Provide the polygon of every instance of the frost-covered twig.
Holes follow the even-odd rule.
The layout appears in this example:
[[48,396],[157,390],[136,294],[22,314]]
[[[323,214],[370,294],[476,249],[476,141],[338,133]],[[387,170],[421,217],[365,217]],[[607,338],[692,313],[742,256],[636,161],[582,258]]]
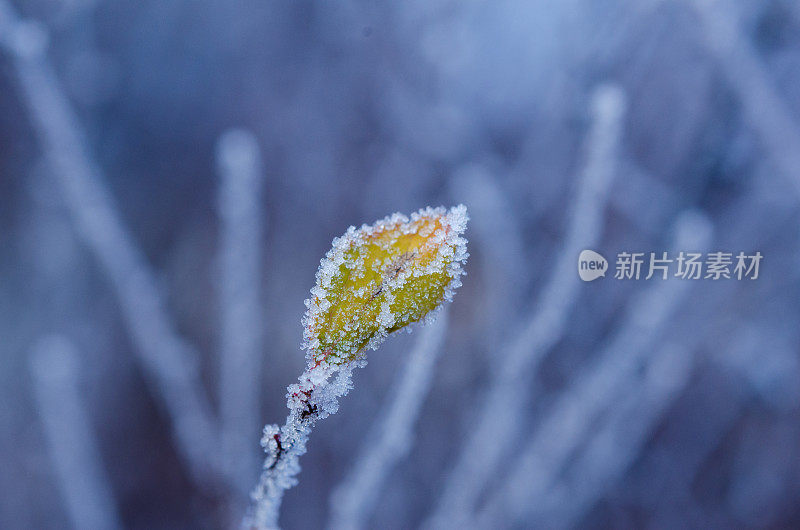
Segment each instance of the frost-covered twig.
[[[267,454],[257,488],[251,495],[254,505],[250,513],[245,520],[244,526],[260,530],[278,528],[279,511],[285,491],[297,484],[296,476],[300,473],[299,457],[305,454],[310,433],[315,422],[338,411],[338,398],[346,395],[352,387],[352,371],[354,367],[364,367],[364,362],[352,363],[342,367],[325,365],[313,366],[304,372],[299,379],[300,383],[289,387],[288,399],[289,415],[283,427],[268,424],[264,429],[261,444]],[[335,375],[336,379],[331,383],[330,378]]]
[[[502,516],[514,522],[523,521],[536,510],[537,499],[544,499],[549,488],[592,425],[592,421],[613,399],[615,390],[626,378],[631,376],[643,357],[647,355],[654,341],[689,289],[689,281],[673,280],[657,280],[644,291],[639,293],[631,303],[619,330],[592,363],[585,367],[549,410],[542,422],[511,467],[511,474],[489,500],[481,520],[492,520]],[[701,213],[690,211],[682,213],[675,224],[673,250],[705,251],[711,241],[711,222]]]
[[71,342],[60,336],[51,336],[40,340],[33,350],[30,361],[34,391],[58,486],[63,496],[72,526],[77,529],[92,528],[113,530],[122,526],[117,513],[109,482],[103,466],[97,441],[78,389],[78,357]]
[[800,128],[793,116],[797,109],[791,109],[776,89],[770,76],[746,35],[740,28],[735,5],[722,5],[721,0],[691,0],[702,20],[708,44],[715,54],[734,92],[741,103],[746,120],[755,130],[771,160],[800,193]]
[[218,206],[221,225],[219,259],[219,304],[221,315],[220,358],[220,418],[222,463],[230,483],[241,493],[248,492],[256,475],[258,454],[254,447],[259,427],[258,401],[259,363],[263,343],[264,309],[260,298],[261,247],[263,212],[261,195],[263,176],[259,151],[256,139],[251,133],[241,130],[231,130],[222,135],[217,146],[217,164],[221,179],[219,191]]
[[[598,429],[593,431],[587,445],[569,465],[570,470],[549,489],[547,504],[548,510],[542,523],[551,528],[568,528],[576,524],[591,508],[619,479],[641,452],[644,445],[663,414],[683,389],[694,364],[692,352],[696,351],[703,338],[703,333],[685,333],[682,339],[676,339],[662,347],[652,358],[648,359],[645,376],[629,387],[617,390],[618,397],[610,409],[609,415]],[[705,307],[719,305],[718,297],[711,296],[712,300],[704,300],[700,303]],[[736,345],[739,341],[740,335],[734,334],[730,343]],[[689,489],[690,479],[683,483],[683,490]],[[731,349],[722,347],[726,355],[731,354]]]
[[753,342],[747,338],[752,329],[745,322],[735,322],[733,330],[720,331],[723,341],[728,340],[727,345],[717,340],[709,352],[709,360],[716,360],[710,372],[700,373],[698,382],[686,391],[690,410],[673,416],[660,434],[658,443],[648,451],[648,455],[637,467],[642,475],[648,477],[647,487],[639,489],[638,502],[649,512],[653,527],[717,527],[732,526],[729,520],[727,525],[719,524],[719,515],[711,506],[700,506],[692,497],[695,484],[698,476],[741,419],[743,412],[752,398],[751,389],[736,375],[736,368],[727,362],[718,363],[720,355],[729,355],[731,359],[745,355],[754,355],[762,367],[769,362],[767,352],[771,345],[763,339]]
[[299,378],[299,383],[289,386],[287,396],[288,416],[284,426],[271,425],[265,426],[262,444],[267,454],[258,486],[252,495],[253,505],[244,522],[247,527],[262,529],[277,528],[280,505],[285,491],[296,484],[299,471],[299,457],[306,452],[306,446],[313,424],[338,411],[338,399],[352,388],[351,377],[352,369],[366,365],[365,350],[377,348],[388,334],[421,320],[429,321],[461,284],[462,266],[467,258],[466,241],[462,236],[468,220],[465,207],[460,205],[449,210],[442,208],[425,208],[408,217],[396,214],[360,228],[350,227],[342,237],[334,239],[332,248],[321,262],[312,296],[305,302],[308,309],[303,319],[307,369]]
[[[693,354],[703,342],[706,334],[693,332],[698,316],[724,305],[726,296],[735,291],[731,289],[715,289],[693,304],[691,315],[682,315],[691,333],[681,330],[671,332],[673,339],[646,360],[646,375],[642,378],[630,377],[631,384],[620,385],[615,392],[617,396],[608,407],[607,415],[598,428],[592,430],[586,446],[568,465],[568,470],[548,491],[546,498],[532,500],[541,511],[541,521],[537,512],[533,521],[549,528],[568,528],[579,522],[581,518],[616,482],[637,457],[659,419],[681,391],[694,363]],[[738,336],[734,335],[731,344],[739,343]],[[482,521],[481,527],[490,526],[490,521]],[[726,358],[731,349],[723,347]]]
[[386,411],[363,441],[353,467],[344,479],[333,491],[330,498],[331,512],[330,528],[336,530],[352,530],[364,527],[378,498],[380,490],[388,475],[399,460],[407,455],[413,444],[413,430],[421,407],[429,391],[436,361],[439,356],[444,341],[447,322],[447,312],[443,311],[437,322],[423,329],[406,363],[398,384],[386,406],[382,410]]
[[514,438],[519,421],[519,410],[509,405],[509,390],[513,389],[515,403],[524,403],[531,390],[529,380],[538,363],[563,334],[569,312],[578,294],[579,279],[575,267],[580,250],[594,246],[599,240],[605,204],[615,169],[625,104],[624,94],[617,86],[602,86],[593,95],[593,123],[588,142],[587,159],[578,181],[577,197],[573,205],[564,245],[552,268],[552,274],[535,306],[535,311],[520,333],[508,344],[501,348],[497,357],[500,367],[494,374],[487,393],[481,401],[474,426],[468,434],[452,472],[447,477],[442,498],[433,515],[425,524],[432,528],[441,528],[459,521],[472,512],[481,491]]
[[669,344],[660,349],[648,360],[644,377],[626,389],[599,430],[593,432],[588,445],[571,465],[573,473],[550,488],[547,503],[553,510],[546,519],[545,528],[571,528],[591,508],[608,488],[616,482],[640,452],[658,421],[687,383],[692,369],[692,349],[682,344]]
[[11,54],[25,103],[52,168],[54,180],[73,218],[77,232],[94,255],[114,290],[145,375],[170,418],[177,449],[200,484],[208,484],[218,456],[216,429],[208,400],[201,383],[196,353],[178,334],[168,315],[154,276],[144,257],[123,225],[100,168],[90,155],[77,118],[45,55],[46,31],[37,23],[19,21],[7,0],[0,0],[0,44]]

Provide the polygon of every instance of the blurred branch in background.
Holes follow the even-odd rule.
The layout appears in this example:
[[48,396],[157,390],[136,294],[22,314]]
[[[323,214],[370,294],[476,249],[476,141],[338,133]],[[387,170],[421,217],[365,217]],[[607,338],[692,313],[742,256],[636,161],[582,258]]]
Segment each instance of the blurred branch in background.
[[717,515],[704,508],[694,492],[693,484],[699,472],[741,418],[746,400],[744,393],[736,381],[727,377],[724,371],[700,374],[695,385],[688,389],[682,397],[691,404],[669,420],[660,434],[658,442],[642,457],[644,461],[638,464],[631,483],[637,483],[636,475],[647,481],[647,485],[632,493],[638,504],[650,512],[653,525],[661,527],[693,527],[710,528],[735,526],[729,520],[726,525],[716,519]]
[[218,453],[216,432],[210,404],[202,386],[196,352],[178,334],[167,313],[153,273],[122,222],[109,191],[105,186],[102,171],[90,155],[77,118],[45,55],[47,32],[40,24],[20,21],[6,0],[0,0],[0,42],[12,57],[24,101],[53,173],[53,177],[73,218],[76,230],[97,260],[118,298],[124,319],[128,326],[145,376],[170,418],[176,446],[200,486],[210,487],[215,480]]
[[[473,262],[446,332],[448,346],[422,358],[422,336],[390,341],[359,378],[359,391],[308,447],[300,486],[285,497],[280,519],[286,529],[336,527],[415,528],[430,515],[453,514],[441,527],[503,526],[503,517],[483,510],[514,472],[527,442],[551,455],[522,484],[524,528],[798,528],[800,489],[800,200],[800,8],[797,1],[678,0],[533,2],[518,0],[376,2],[241,2],[58,0],[0,0],[0,455],[0,529],[71,526],[47,443],[31,353],[53,332],[79,346],[78,391],[99,447],[89,449],[105,466],[119,518],[131,528],[208,528],[235,522],[257,463],[258,419],[284,415],[285,385],[302,361],[296,349],[303,297],[321,252],[347,224],[428,204],[465,202],[473,219],[468,233]],[[624,249],[661,252],[670,246],[670,227],[681,212],[697,208],[714,221],[714,251],[764,255],[759,280],[689,281],[689,292],[640,349],[612,349],[641,295],[661,279],[629,281],[607,277],[585,285],[575,276],[576,254],[586,246],[608,257]],[[597,121],[586,108],[594,87],[610,79],[624,91],[623,140],[605,137],[611,183],[597,196],[584,191]],[[188,468],[214,481],[214,491],[199,491]],[[563,440],[550,454],[545,436]],[[418,370],[427,362],[439,367],[433,375]],[[572,215],[583,200],[591,215]],[[374,411],[397,411],[391,422]],[[679,291],[685,279],[663,281]]]
[[219,269],[219,307],[221,314],[220,349],[220,385],[219,389],[221,440],[223,466],[229,481],[239,493],[235,496],[245,502],[248,492],[258,476],[260,419],[258,402],[264,329],[266,318],[261,298],[262,242],[264,216],[262,194],[264,176],[257,140],[251,133],[243,130],[230,130],[222,135],[217,144],[217,165],[221,180],[219,188],[218,207],[221,226],[218,263]]
[[[604,408],[607,416],[590,432],[585,430],[580,443],[587,445],[565,462],[559,477],[548,488],[548,492],[532,503],[533,519],[549,527],[568,528],[577,523],[601,497],[612,489],[641,451],[648,438],[653,432],[661,416],[679,396],[690,374],[683,372],[698,363],[698,356],[691,353],[703,350],[703,341],[708,338],[708,328],[698,332],[697,321],[717,308],[731,303],[736,291],[730,288],[723,291],[716,290],[705,296],[694,297],[694,302],[681,312],[683,321],[680,328],[665,336],[668,341],[651,356],[641,352],[645,375],[631,374],[615,387]],[[728,324],[717,334],[727,337],[731,331]],[[737,343],[735,336],[731,343]]]
[[747,121],[757,134],[771,160],[779,171],[793,184],[800,196],[800,127],[793,117],[793,113],[777,90],[749,38],[744,35],[740,27],[739,16],[740,6],[736,3],[725,2],[721,0],[691,0],[702,21],[709,48],[716,56],[733,90],[741,104]]
[[[772,458],[760,461],[752,454],[735,462],[739,465],[751,466],[758,462],[759,473],[770,473],[766,483],[748,474],[737,474],[727,495],[741,495],[742,480],[754,480],[746,488],[751,494],[732,505],[699,503],[692,498],[696,482],[701,477],[710,459],[740,422],[754,396],[758,395],[776,417],[796,408],[798,392],[796,382],[798,369],[796,352],[787,357],[781,342],[786,338],[748,322],[737,322],[732,329],[723,329],[720,335],[727,338],[726,348],[712,347],[708,355],[713,371],[706,374],[690,392],[691,411],[677,416],[667,426],[662,440],[645,456],[640,473],[651,481],[649,488],[638,491],[640,504],[654,512],[653,521],[662,526],[729,527],[740,525],[769,526],[777,514],[776,506],[765,510],[765,506],[779,504],[782,496],[792,497],[798,490],[786,465],[792,458],[781,459],[796,451],[796,438],[783,444],[775,440],[769,440],[770,430],[761,430],[758,442],[768,445]],[[797,432],[798,424],[784,417],[784,425]],[[757,521],[752,521],[753,508],[761,514]],[[786,397],[791,401],[781,403]]]
[[619,394],[602,424],[587,437],[588,444],[571,464],[574,474],[557,482],[547,494],[547,499],[537,500],[537,507],[546,503],[553,511],[546,520],[547,528],[572,528],[601,496],[616,483],[641,451],[656,425],[689,381],[693,366],[692,349],[682,344],[666,343],[645,361],[644,374],[627,385]]
[[586,161],[577,181],[578,187],[570,215],[564,245],[552,266],[552,274],[534,307],[534,312],[520,333],[506,346],[499,349],[491,362],[499,364],[492,375],[492,379],[477,412],[475,425],[468,433],[452,470],[446,478],[441,501],[425,525],[434,528],[457,524],[472,513],[482,489],[515,439],[519,428],[519,411],[511,405],[509,392],[513,393],[513,403],[524,403],[531,389],[531,380],[540,361],[563,335],[570,309],[578,295],[579,280],[575,268],[580,251],[595,246],[599,241],[607,195],[615,171],[625,107],[625,96],[619,87],[607,85],[596,89],[592,99],[592,127],[587,142]]
[[122,528],[105,471],[100,450],[78,388],[80,362],[74,347],[66,338],[59,336],[50,336],[40,340],[31,354],[30,363],[34,391],[58,486],[61,492],[73,529],[106,529],[111,530]]
[[[625,318],[612,339],[590,364],[585,367],[551,407],[520,455],[510,466],[511,474],[490,498],[481,519],[495,523],[506,519],[512,523],[531,519],[537,508],[538,500],[545,499],[549,488],[569,458],[587,434],[596,416],[610,404],[618,387],[633,376],[642,359],[651,351],[673,314],[688,292],[691,284],[687,281],[657,281],[647,289],[634,295]],[[683,250],[704,252],[709,248],[712,232],[711,223],[704,215],[691,211],[680,215],[674,226],[673,251]]]
[[335,487],[330,497],[331,519],[329,526],[332,530],[353,530],[365,527],[382,490],[388,475],[401,459],[406,458],[416,440],[425,436],[415,436],[414,427],[425,399],[429,392],[437,360],[443,347],[447,329],[449,309],[444,308],[436,322],[418,330],[419,335],[386,405],[381,409],[387,411],[371,429],[354,460],[354,465],[339,485]]
[[512,210],[512,204],[489,170],[479,165],[470,165],[462,169],[449,180],[448,185],[453,196],[457,196],[470,206],[471,223],[470,228],[471,237],[478,242],[482,250],[480,254],[486,285],[484,290],[486,294],[482,312],[487,318],[483,325],[487,332],[482,339],[484,349],[488,349],[499,341],[508,331],[508,324],[519,309],[522,294],[530,280],[525,259],[526,251],[518,221],[507,213]]

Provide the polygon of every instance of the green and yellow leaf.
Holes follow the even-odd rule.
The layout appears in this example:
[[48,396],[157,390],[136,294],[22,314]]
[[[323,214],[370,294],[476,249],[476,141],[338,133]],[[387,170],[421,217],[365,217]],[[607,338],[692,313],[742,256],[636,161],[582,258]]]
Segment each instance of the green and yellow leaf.
[[451,298],[454,289],[458,287],[466,258],[466,239],[462,237],[468,218],[465,207],[461,205],[447,210],[443,207],[423,209],[409,216],[396,214],[360,228],[350,227],[343,236],[333,241],[333,247],[322,261],[317,274],[317,283],[306,303],[308,309],[304,318],[304,347],[308,352],[310,363],[342,364],[354,359],[367,348],[376,348],[388,334],[425,318]]

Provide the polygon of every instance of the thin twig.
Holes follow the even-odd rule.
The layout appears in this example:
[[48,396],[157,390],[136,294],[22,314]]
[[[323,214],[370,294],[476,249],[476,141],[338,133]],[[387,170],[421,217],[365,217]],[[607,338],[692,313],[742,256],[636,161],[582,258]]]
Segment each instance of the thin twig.
[[41,340],[35,347],[31,357],[31,369],[35,394],[45,435],[58,485],[64,500],[73,527],[77,529],[99,528],[112,530],[122,527],[113,498],[108,478],[104,469],[98,444],[78,389],[79,360],[72,344],[65,337],[53,336]]
[[[725,304],[735,291],[734,289],[714,289],[691,304],[691,312],[682,314],[685,328],[670,332],[671,341],[661,347],[651,356],[644,358],[645,374],[642,378],[629,373],[615,388],[611,399],[597,398],[604,401],[603,412],[606,416],[599,427],[584,430],[586,446],[564,466],[568,468],[559,479],[548,486],[545,496],[530,499],[532,516],[526,523],[551,528],[567,528],[576,523],[606,491],[613,487],[617,480],[641,451],[642,446],[658,420],[680,392],[694,363],[692,353],[698,350],[707,334],[695,332],[697,318]],[[484,512],[484,518],[476,527],[492,526],[488,512]],[[593,422],[594,418],[587,418],[586,422]]]
[[690,4],[694,6],[701,18],[709,47],[716,56],[734,92],[742,105],[745,118],[759,136],[770,159],[780,171],[795,187],[800,194],[800,128],[793,118],[794,112],[779,93],[748,38],[740,29],[735,5],[722,5],[721,0],[691,0]]
[[238,492],[237,498],[244,498],[257,476],[259,452],[255,442],[260,427],[258,401],[258,391],[260,356],[263,346],[263,327],[266,320],[260,294],[260,281],[262,261],[261,249],[263,210],[261,197],[263,174],[257,141],[251,133],[241,130],[231,130],[222,135],[217,145],[217,164],[221,180],[219,190],[218,206],[221,225],[219,259],[219,304],[221,315],[220,359],[220,410],[221,446],[223,465],[229,481]]
[[170,418],[176,446],[199,485],[210,486],[217,461],[217,437],[210,404],[202,387],[196,353],[179,335],[170,319],[153,273],[122,222],[100,168],[90,155],[77,118],[45,54],[46,30],[36,23],[20,21],[7,0],[0,0],[0,43],[12,56],[23,98],[53,171],[53,178],[71,214],[76,230],[98,262],[118,298],[123,317],[130,331],[136,353],[148,381]]
[[576,471],[572,480],[560,481],[548,492],[549,504],[555,507],[555,512],[547,521],[547,528],[569,528],[580,518],[621,475],[640,452],[649,435],[659,420],[687,383],[693,366],[691,349],[682,344],[666,344],[648,360],[645,376],[628,388],[611,410],[610,416],[597,431],[593,432],[588,445],[572,465]]
[[[587,446],[571,464],[571,472],[549,488],[548,503],[552,508],[546,519],[547,527],[566,528],[574,526],[608,490],[615,484],[641,451],[658,420],[680,392],[686,381],[685,369],[693,364],[687,356],[701,342],[702,334],[693,333],[685,335],[681,342],[668,344],[648,362],[647,375],[631,389],[624,392],[601,427],[593,433]],[[692,465],[675,474],[668,491],[690,491],[690,484],[705,458],[693,458]],[[717,434],[709,439],[712,443],[694,441],[697,445],[707,447],[706,453],[727,429],[738,414],[739,408],[735,406],[723,415],[728,419],[715,424],[713,430]],[[731,348],[724,348],[725,354],[736,354],[742,333],[729,333]],[[669,473],[682,466],[675,463]]]
[[289,387],[288,404],[290,411],[283,428],[271,424],[265,427],[261,443],[267,455],[259,482],[251,497],[254,504],[244,521],[244,527],[260,530],[279,529],[279,511],[285,491],[297,484],[297,476],[300,471],[299,459],[307,450],[306,446],[314,423],[338,411],[338,398],[344,396],[352,387],[352,368],[365,366],[365,361],[355,361],[341,366],[318,364],[309,367],[299,378],[300,383]]
[[[549,410],[542,422],[511,467],[512,473],[493,494],[481,516],[481,521],[491,521],[501,516],[515,522],[525,520],[536,508],[536,499],[545,498],[549,487],[590,428],[593,419],[607,406],[619,384],[632,374],[688,292],[690,281],[656,279],[652,285],[637,295],[630,305],[625,319],[612,339],[591,364],[585,367]],[[675,223],[673,249],[706,250],[711,240],[711,223],[702,213],[684,212]]]
[[587,160],[578,180],[577,198],[574,202],[564,245],[552,268],[552,275],[543,290],[534,312],[520,333],[507,345],[501,348],[497,358],[500,368],[495,373],[476,415],[475,426],[469,433],[452,471],[447,478],[441,501],[425,526],[435,528],[452,525],[472,512],[482,489],[515,437],[519,422],[518,411],[509,406],[509,389],[515,389],[514,402],[524,402],[531,389],[528,380],[542,358],[558,341],[565,329],[568,315],[578,295],[579,279],[575,269],[580,251],[593,246],[599,241],[605,204],[615,168],[625,104],[623,92],[617,87],[603,86],[595,92],[593,100],[593,123],[588,142]]
[[352,469],[334,490],[330,498],[332,515],[329,528],[339,530],[350,530],[364,527],[377,501],[381,488],[392,469],[400,459],[406,456],[412,447],[414,438],[414,426],[425,398],[429,391],[436,361],[441,352],[447,326],[447,311],[443,311],[437,322],[419,331],[420,335],[406,363],[398,384],[386,406],[382,407],[381,419],[366,437]]

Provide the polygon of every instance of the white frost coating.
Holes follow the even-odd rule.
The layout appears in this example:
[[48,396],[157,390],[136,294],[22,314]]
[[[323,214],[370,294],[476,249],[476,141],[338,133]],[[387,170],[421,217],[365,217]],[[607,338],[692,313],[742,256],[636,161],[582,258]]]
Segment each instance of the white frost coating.
[[565,241],[555,263],[551,265],[552,274],[542,292],[529,319],[520,325],[522,331],[500,349],[497,356],[499,367],[492,375],[489,389],[480,401],[474,428],[469,432],[452,471],[446,480],[442,497],[434,513],[422,526],[433,529],[456,526],[472,513],[482,490],[503,456],[515,439],[520,410],[509,405],[508,389],[515,389],[514,403],[525,403],[531,389],[530,378],[541,359],[558,341],[565,329],[569,312],[577,296],[580,281],[574,270],[574,263],[581,250],[592,247],[599,241],[604,209],[615,169],[625,106],[625,94],[616,86],[602,86],[595,91],[592,104],[593,122],[587,146],[586,162],[578,178],[577,197],[571,211]]
[[[263,465],[263,471],[258,485],[251,495],[254,507],[245,519],[243,526],[247,528],[266,529],[278,528],[279,509],[285,491],[297,484],[297,475],[300,471],[299,459],[306,451],[306,445],[314,422],[338,411],[338,398],[346,395],[352,387],[352,371],[355,366],[364,366],[363,361],[341,366],[318,366],[312,370],[308,370],[301,375],[298,383],[288,387],[287,402],[290,412],[284,426],[270,425],[265,426],[261,443],[267,455]],[[333,382],[329,382],[329,377],[336,376]]]
[[447,325],[447,316],[445,311],[436,323],[423,329],[406,363],[398,384],[392,393],[388,406],[384,407],[385,412],[365,439],[352,469],[330,495],[331,516],[329,527],[333,530],[352,530],[363,528],[377,501],[380,490],[388,475],[400,459],[405,457],[412,447],[414,425],[431,383],[434,365],[441,351]]
[[[690,282],[674,280],[657,282],[635,296],[618,331],[592,362],[583,369],[549,409],[542,421],[511,467],[511,474],[489,499],[480,521],[491,521],[503,516],[512,522],[527,520],[537,509],[539,499],[546,499],[547,493],[568,460],[588,433],[593,421],[611,402],[619,385],[632,376],[681,302],[689,291]],[[709,247],[712,229],[710,221],[699,212],[687,211],[680,215],[673,229],[672,250],[686,249],[704,251]]]
[[222,464],[230,484],[243,495],[247,493],[256,477],[258,454],[254,441],[257,437],[259,423],[258,392],[265,313],[260,295],[262,226],[264,214],[262,204],[263,170],[257,141],[251,132],[241,130],[229,130],[219,138],[216,153],[218,170],[220,177],[218,204],[220,222],[219,277],[219,303],[221,324],[220,347],[220,417]]
[[6,48],[13,58],[22,96],[53,172],[53,178],[73,219],[76,230],[94,256],[110,283],[118,299],[123,317],[130,332],[137,358],[152,389],[170,418],[173,438],[177,449],[199,486],[208,486],[215,480],[218,451],[216,446],[217,432],[210,405],[201,383],[196,352],[179,335],[168,315],[154,274],[120,218],[101,169],[90,155],[77,118],[52,68],[44,55],[35,30],[21,22],[7,0],[0,0],[0,45]]
[[[312,298],[305,301],[307,311],[302,320],[305,329],[303,347],[306,351],[307,368],[295,384],[288,386],[287,399],[288,415],[284,426],[266,425],[261,443],[267,455],[258,485],[251,495],[253,503],[243,523],[245,528],[266,529],[279,528],[279,510],[285,491],[297,484],[297,476],[300,471],[299,459],[306,451],[307,442],[313,426],[317,421],[337,412],[339,399],[352,388],[352,372],[354,368],[366,366],[365,350],[377,348],[388,334],[388,329],[401,315],[393,314],[389,306],[394,292],[402,287],[409,278],[445,271],[450,280],[445,288],[443,300],[420,320],[420,324],[430,324],[441,310],[443,302],[452,300],[453,292],[461,285],[460,276],[464,274],[463,265],[467,258],[466,239],[462,236],[469,218],[463,204],[448,210],[442,207],[422,209],[408,217],[398,213],[357,229],[351,226],[344,235],[333,240],[332,248],[321,261],[316,284],[311,290]],[[365,244],[368,237],[388,229],[409,235],[419,228],[413,222],[436,216],[442,227],[431,234],[424,244],[426,249],[435,251],[433,259],[425,266],[415,262],[412,267],[391,269],[386,262],[380,288],[388,296],[378,317],[381,326],[361,352],[352,351],[353,360],[336,364],[330,362],[319,350],[320,344],[312,328],[331,305],[328,295],[340,267],[344,264],[357,278],[365,273],[363,260],[353,259],[346,261],[346,252],[356,246]],[[403,406],[398,415],[402,424],[414,421],[401,417],[411,409]],[[348,325],[357,326],[362,322],[355,321]],[[417,379],[416,384],[425,383]]]
[[33,350],[30,361],[36,399],[58,486],[64,499],[69,518],[74,528],[85,529],[93,528],[113,530],[122,527],[116,508],[109,482],[103,466],[100,450],[78,388],[79,359],[73,346],[65,337],[53,336],[41,340]]
[[[345,365],[333,366],[321,364],[308,369],[299,377],[299,383],[288,386],[287,405],[290,411],[284,426],[268,425],[264,428],[261,444],[267,455],[258,485],[251,495],[253,506],[242,525],[247,528],[266,529],[278,528],[279,509],[285,491],[297,484],[297,475],[300,471],[299,459],[306,451],[306,445],[314,423],[338,411],[338,398],[346,395],[352,387],[352,369],[366,365],[365,361],[357,360]],[[328,380],[335,375],[333,382]]]

